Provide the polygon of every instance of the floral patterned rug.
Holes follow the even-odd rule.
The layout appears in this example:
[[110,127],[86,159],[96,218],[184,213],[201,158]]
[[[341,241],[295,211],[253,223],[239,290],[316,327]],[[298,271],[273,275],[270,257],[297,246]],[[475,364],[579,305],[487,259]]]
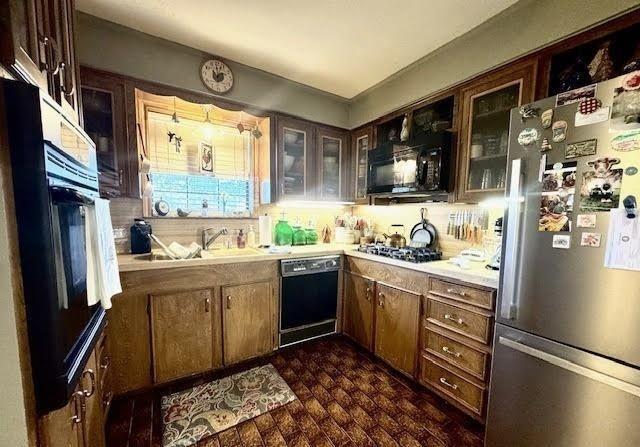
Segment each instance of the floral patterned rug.
[[193,445],[199,440],[212,435],[297,399],[293,392],[271,364],[262,366],[180,392],[165,396],[161,400],[162,418],[164,427],[163,440],[163,447],[185,447]]

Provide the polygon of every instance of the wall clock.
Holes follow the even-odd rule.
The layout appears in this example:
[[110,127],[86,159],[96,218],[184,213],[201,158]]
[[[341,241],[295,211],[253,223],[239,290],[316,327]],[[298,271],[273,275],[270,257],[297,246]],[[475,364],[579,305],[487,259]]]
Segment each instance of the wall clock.
[[205,86],[210,90],[216,93],[226,93],[232,88],[234,80],[231,69],[222,61],[218,59],[210,59],[203,63],[200,70],[201,78]]

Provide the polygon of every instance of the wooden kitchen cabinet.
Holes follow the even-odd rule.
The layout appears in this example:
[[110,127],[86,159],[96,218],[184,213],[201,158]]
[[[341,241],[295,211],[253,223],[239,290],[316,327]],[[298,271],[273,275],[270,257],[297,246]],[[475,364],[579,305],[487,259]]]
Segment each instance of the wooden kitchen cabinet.
[[351,154],[348,131],[319,125],[303,120],[279,116],[277,120],[277,163],[276,188],[279,200],[311,200],[334,201],[352,200],[353,190],[350,184]]
[[84,413],[82,407],[85,398],[82,390],[78,389],[72,396],[68,404],[60,409],[50,412],[39,419],[39,439],[41,447],[85,447],[83,428]]
[[375,283],[372,279],[353,273],[344,271],[343,314],[343,333],[368,350],[373,350],[374,307],[374,301]]
[[415,376],[419,329],[420,307],[421,294],[378,282],[376,291],[375,342],[374,353],[397,370],[411,376]]
[[350,163],[349,157],[350,153],[348,142],[348,133],[328,128],[318,126],[316,129],[316,188],[317,200],[337,201],[341,201],[349,199],[352,192],[350,185],[350,177],[349,173]]
[[103,72],[85,67],[80,68],[84,126],[86,132],[96,145],[96,150],[101,194],[108,197],[139,197],[137,177],[138,168],[137,151],[135,147],[131,148],[129,144],[126,98],[128,87],[123,79]]
[[510,109],[531,102],[534,98],[537,63],[535,59],[514,64],[479,78],[461,89],[460,95],[462,106],[459,146],[457,196],[457,201],[473,203],[493,197],[498,197],[504,193],[506,182],[507,152],[509,137]]
[[373,147],[373,130],[372,125],[353,131],[351,135],[352,145],[352,183],[354,198],[355,202],[359,204],[368,204],[369,200],[367,195],[368,167],[368,153]]
[[211,289],[196,290],[154,295],[150,295],[154,383],[160,383],[206,371],[221,366],[220,315],[219,305]]
[[83,424],[85,447],[98,447],[105,446],[105,434],[102,401],[102,389],[100,388],[99,371],[97,352],[94,350],[87,363],[80,384],[82,387],[85,398],[85,414]]
[[273,315],[275,302],[273,292],[273,287],[271,281],[263,281],[254,283],[226,286],[222,288],[224,359],[225,366],[231,364],[269,353],[274,348],[274,320]]

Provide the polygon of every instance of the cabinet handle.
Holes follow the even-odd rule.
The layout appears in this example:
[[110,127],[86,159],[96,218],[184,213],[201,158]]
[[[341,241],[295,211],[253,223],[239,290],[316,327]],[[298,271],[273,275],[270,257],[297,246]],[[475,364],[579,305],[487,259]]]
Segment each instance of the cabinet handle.
[[110,365],[111,360],[109,356],[107,355],[105,355],[103,361],[104,362],[100,364],[100,368],[102,371],[106,371]]
[[84,390],[83,393],[86,398],[91,397],[95,392],[96,386],[95,373],[92,369],[88,369],[83,372],[82,376],[83,378],[87,375],[89,376],[90,380],[91,387],[90,390]]
[[120,169],[119,172],[119,184],[122,185],[123,183],[123,169]]
[[86,402],[85,395],[83,391],[77,391],[72,396],[74,408],[74,413],[71,420],[74,424],[79,424],[83,422],[86,409]]
[[368,286],[366,289],[366,300],[369,302],[371,302],[371,290]]
[[463,291],[459,291],[455,289],[449,288],[447,290],[448,293],[461,296],[462,297],[466,297],[467,295],[467,293]]
[[226,299],[227,305],[227,309],[231,309],[231,302],[232,298],[231,295],[227,295]]
[[379,292],[378,295],[379,298],[378,303],[379,307],[384,307],[384,301],[383,303],[384,294],[381,292]]
[[67,96],[72,96],[75,92],[75,86],[71,82],[71,87],[67,87],[67,82],[68,78],[67,71],[67,67],[65,63],[61,62],[59,66],[60,75],[61,79],[61,91]]
[[448,354],[449,354],[457,358],[461,358],[462,356],[462,354],[453,350],[447,346],[443,346],[441,350]]
[[456,384],[452,384],[445,379],[447,378],[441,377],[439,380],[442,384],[454,390],[458,390],[458,386]]
[[449,314],[445,314],[444,317],[445,319],[453,322],[459,325],[464,325],[464,322],[462,318],[459,318],[454,315]]
[[55,41],[46,36],[40,36],[40,39],[43,44],[44,48],[44,62],[41,62],[41,69],[43,69],[49,74],[53,76],[57,74],[59,70],[60,66],[57,45]]
[[210,312],[210,298],[206,298],[205,301],[205,311],[206,313]]

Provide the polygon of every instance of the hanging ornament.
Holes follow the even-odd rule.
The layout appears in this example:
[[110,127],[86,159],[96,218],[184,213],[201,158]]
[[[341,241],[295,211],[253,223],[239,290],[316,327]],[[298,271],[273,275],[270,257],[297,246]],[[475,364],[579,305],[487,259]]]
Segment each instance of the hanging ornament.
[[242,111],[240,111],[240,119],[236,127],[238,130],[240,134],[244,132],[245,128],[243,124],[242,123]]

